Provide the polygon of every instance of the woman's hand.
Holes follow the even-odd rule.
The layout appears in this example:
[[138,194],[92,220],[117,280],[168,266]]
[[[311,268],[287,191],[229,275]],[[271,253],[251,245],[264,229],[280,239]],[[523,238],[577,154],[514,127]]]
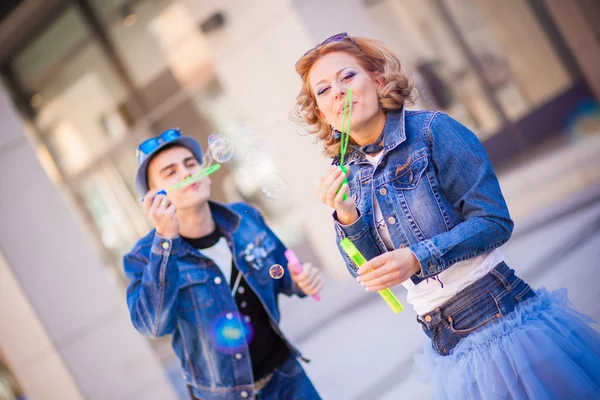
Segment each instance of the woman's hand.
[[393,251],[387,252],[370,260],[357,271],[358,274],[357,281],[366,288],[366,291],[373,292],[392,287],[408,279],[413,275],[421,271],[420,263],[410,249],[405,247]]
[[[319,193],[321,201],[325,204],[333,208],[337,211],[337,220],[343,225],[350,225],[358,219],[358,213],[355,202],[351,197],[348,184],[344,183],[345,175],[339,166],[332,166],[328,174],[321,178]],[[346,194],[346,200],[343,199]]]

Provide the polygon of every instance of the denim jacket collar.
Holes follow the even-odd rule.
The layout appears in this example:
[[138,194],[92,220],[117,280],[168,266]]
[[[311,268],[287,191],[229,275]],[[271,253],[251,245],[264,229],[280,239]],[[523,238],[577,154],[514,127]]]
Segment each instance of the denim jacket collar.
[[[215,222],[226,238],[231,238],[240,226],[241,216],[229,207],[220,203],[208,200],[208,202],[211,212],[211,214]],[[191,245],[184,241],[183,245],[185,250],[190,253],[197,254],[198,252]]]
[[[405,111],[403,106],[400,110],[387,111],[386,116],[386,120],[383,131],[384,149],[384,154],[393,149],[406,140],[405,123]],[[358,163],[367,162],[364,153],[360,150],[360,146],[353,144],[349,144],[349,149],[351,150],[347,155],[347,160],[346,164],[350,165],[354,163]],[[341,156],[337,155],[332,162],[335,165],[339,165]]]

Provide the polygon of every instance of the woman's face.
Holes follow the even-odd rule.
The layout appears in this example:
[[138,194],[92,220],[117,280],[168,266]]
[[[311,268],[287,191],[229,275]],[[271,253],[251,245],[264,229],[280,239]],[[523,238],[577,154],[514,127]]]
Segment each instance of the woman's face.
[[352,89],[352,111],[351,128],[353,137],[371,124],[382,112],[378,100],[377,89],[383,82],[379,79],[373,79],[366,70],[361,67],[357,59],[345,52],[337,52],[324,55],[313,65],[309,72],[309,82],[316,100],[318,111],[327,121],[331,126],[340,131],[342,130],[342,122],[345,98],[348,89]]

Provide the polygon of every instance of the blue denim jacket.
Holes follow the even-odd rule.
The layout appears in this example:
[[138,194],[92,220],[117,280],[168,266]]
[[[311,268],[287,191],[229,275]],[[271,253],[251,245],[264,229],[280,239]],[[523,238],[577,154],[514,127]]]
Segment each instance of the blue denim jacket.
[[[143,335],[154,338],[172,334],[172,346],[181,363],[184,380],[193,387],[197,397],[215,399],[250,398],[254,395],[252,369],[248,347],[234,355],[219,352],[211,343],[210,323],[218,316],[230,312],[234,315],[240,315],[226,280],[218,266],[212,261],[179,237],[174,239],[163,238],[153,230],[136,244],[124,258],[124,268],[130,282],[127,292],[127,301],[133,325]],[[288,265],[283,252],[287,249],[265,223],[259,212],[248,205],[240,203],[227,206],[210,202],[211,212],[216,223],[220,227],[232,250],[235,264],[262,302],[276,331],[288,345],[296,357],[302,356],[287,340],[279,328],[278,293],[303,297],[304,293],[293,284],[289,272],[278,280],[270,278],[269,267],[274,264]]]
[[[387,251],[374,223],[373,193],[377,198],[395,248],[406,244],[420,261],[422,271],[410,277],[415,284],[438,274],[455,263],[487,252],[504,244],[511,236],[513,225],[495,173],[479,140],[470,130],[444,113],[431,111],[407,111],[403,109],[387,113],[384,131],[384,153],[375,169],[356,146],[348,146],[352,150],[347,159],[350,170],[348,179],[350,191],[359,211],[359,219],[349,226],[340,225],[334,212],[338,246],[352,275],[356,275],[354,265],[342,251],[338,241],[347,236],[368,260]],[[333,164],[339,165],[339,157],[333,160]]]

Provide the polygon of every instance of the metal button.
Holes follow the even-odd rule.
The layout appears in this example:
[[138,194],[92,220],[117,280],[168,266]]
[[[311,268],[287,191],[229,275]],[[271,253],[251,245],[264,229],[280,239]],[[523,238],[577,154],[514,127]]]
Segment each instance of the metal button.
[[496,318],[500,318],[501,316],[500,312],[499,314],[498,312],[496,315]]
[[430,315],[426,315],[424,318],[426,322],[431,322],[432,318]]
[[400,247],[401,249],[409,247],[407,245],[403,243],[403,244],[400,245]]
[[430,264],[429,267],[429,272],[435,272],[436,270],[435,266],[432,264]]
[[231,313],[227,313],[226,316],[227,319],[230,320],[233,318],[233,314]]
[[243,399],[248,398],[249,395],[248,392],[244,391],[243,390],[240,394]]
[[396,219],[393,217],[389,217],[387,220],[389,224],[394,225],[396,223]]
[[235,357],[237,360],[241,360],[243,356],[242,355],[241,353],[237,353],[236,352]]
[[238,292],[239,294],[243,294],[245,292],[245,288],[243,286],[238,288]]
[[244,316],[244,320],[248,323],[250,323],[251,319],[250,316],[246,316],[248,315]]
[[247,303],[246,301],[242,301],[240,305],[241,308],[246,308],[247,304]]
[[387,193],[387,192],[386,188],[382,188],[379,190],[380,194],[385,196]]
[[168,243],[170,242],[166,242],[166,241],[162,243],[162,248],[166,250],[169,249],[170,244]]
[[220,277],[215,277],[214,279],[214,283],[217,285],[221,284],[222,280]]

